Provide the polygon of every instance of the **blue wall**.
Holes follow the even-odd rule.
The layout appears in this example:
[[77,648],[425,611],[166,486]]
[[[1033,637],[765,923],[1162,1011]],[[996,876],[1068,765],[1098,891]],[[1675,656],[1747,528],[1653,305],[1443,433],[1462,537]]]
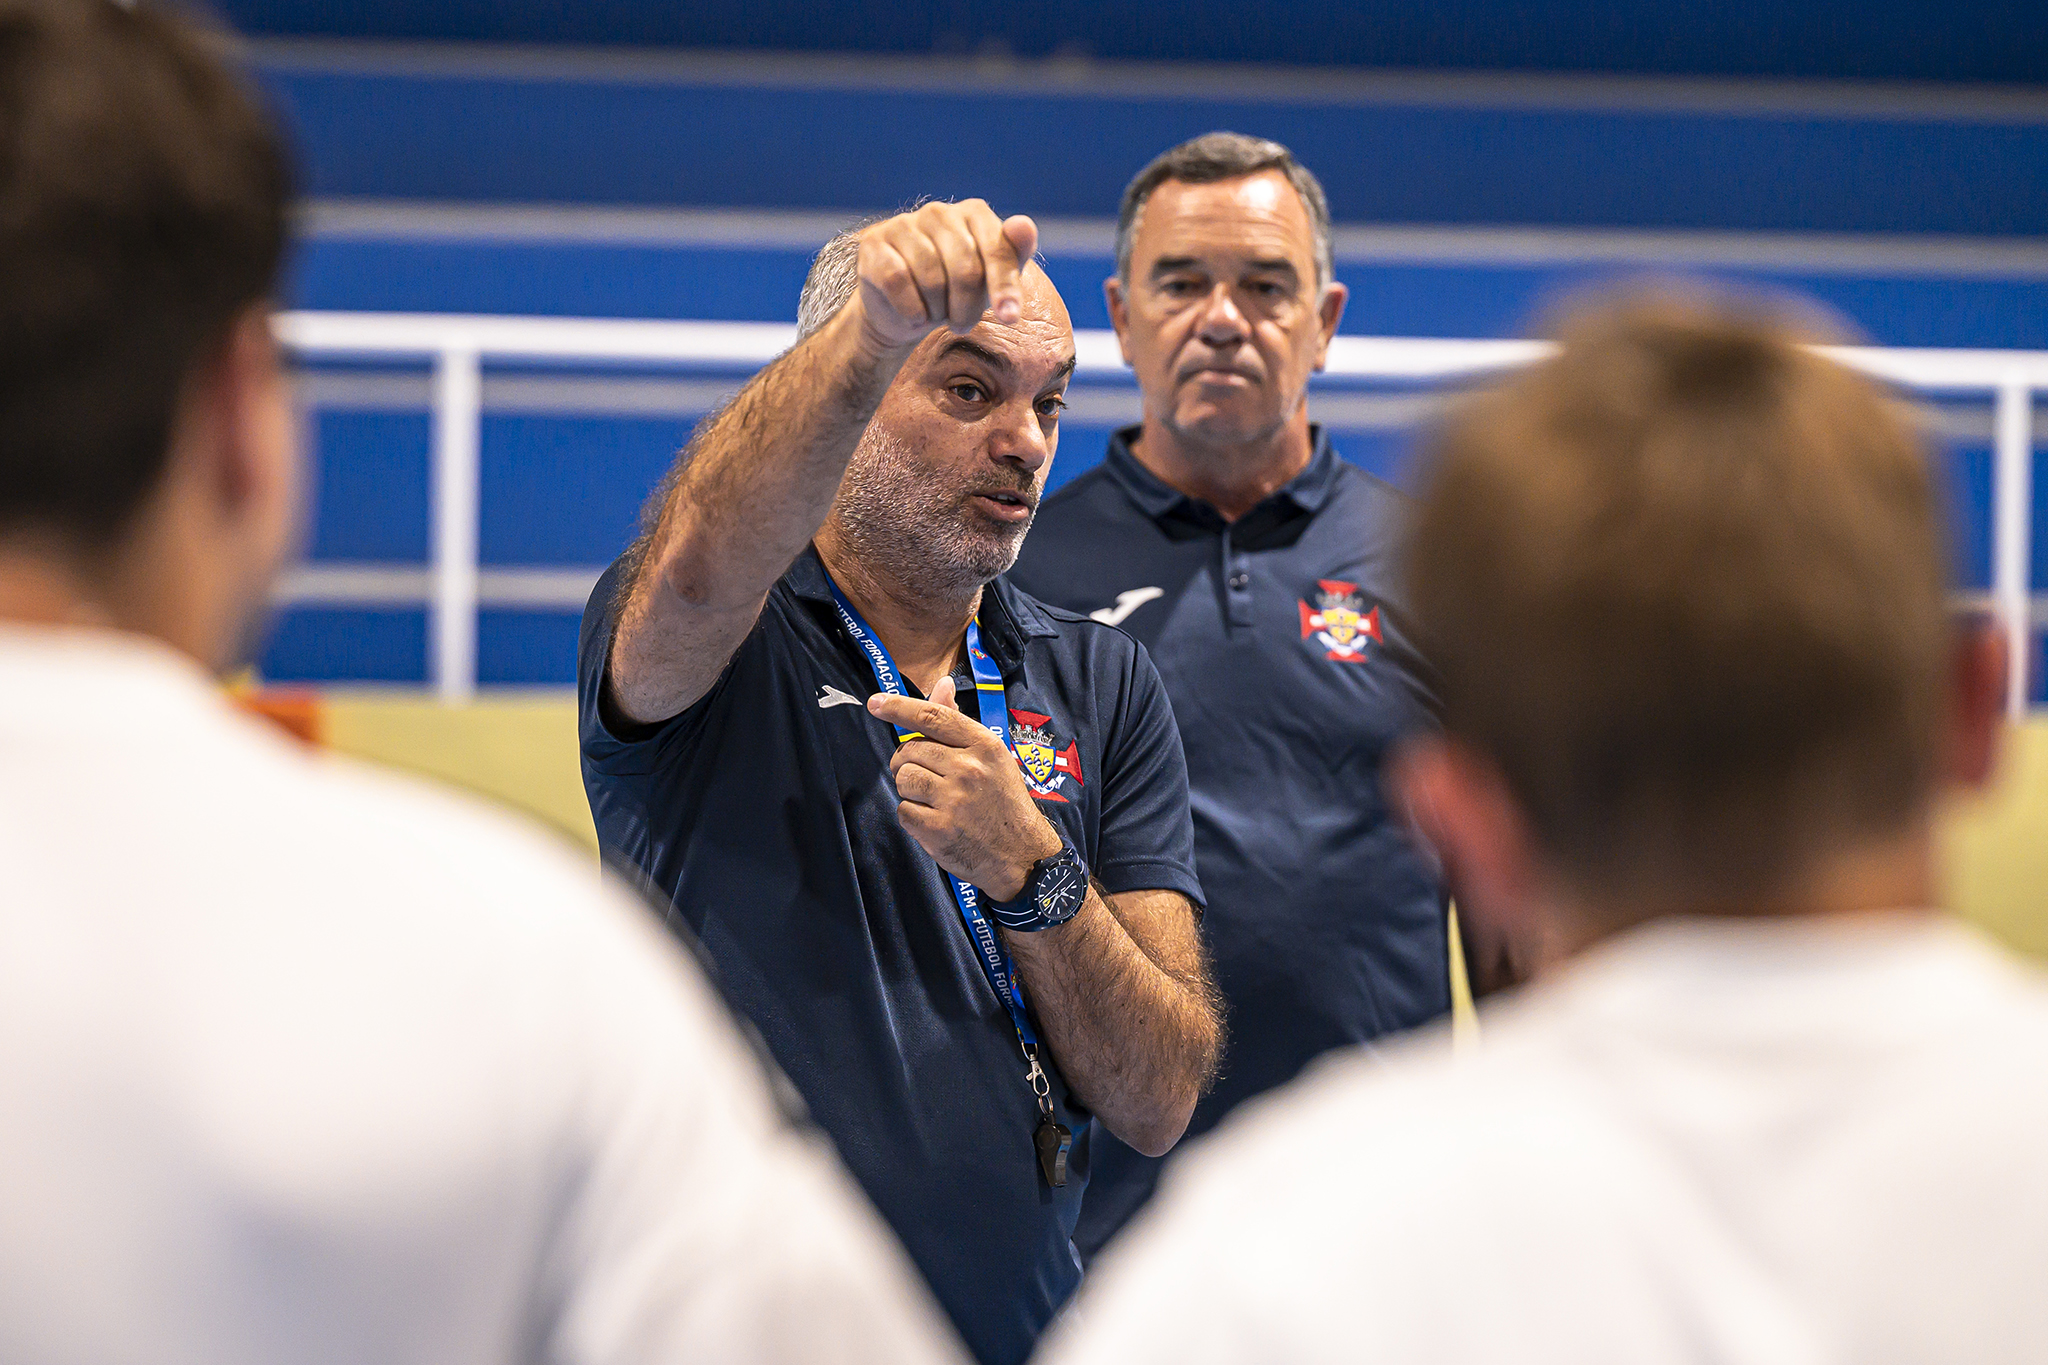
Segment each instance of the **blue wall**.
[[861,209],[893,206],[920,196],[983,197],[1007,211],[1090,217],[1111,215],[1126,180],[1161,149],[1220,126],[1277,138],[1319,172],[1338,221],[2048,236],[2048,109],[1941,118],[1903,111],[1830,112],[1824,107],[1532,107],[1363,97],[1298,102],[1189,90],[1128,94],[1111,83],[1064,90],[991,79],[962,89],[724,84],[693,68],[662,78],[635,67],[537,76],[448,57],[381,71],[348,61],[271,53],[261,68],[266,83],[299,133],[313,195],[530,202]]
[[[309,308],[790,321],[810,253],[800,249],[566,242],[314,240],[304,244],[294,265],[291,298]],[[1539,264],[1339,259],[1338,274],[1352,292],[1342,328],[1346,334],[1461,337],[1521,336],[1548,304],[1598,284],[1652,273],[1709,277],[1795,293],[1826,305],[1867,337],[1886,345],[2048,349],[2048,250],[2041,275],[2000,278],[1805,270],[1762,262],[1746,267],[1670,265],[1651,273],[1644,266],[1572,262]],[[1050,255],[1047,265],[1079,328],[1108,326],[1100,285],[1113,266],[1107,253]]]
[[1257,62],[1339,66],[2038,82],[2048,70],[2037,5],[2020,0],[1971,0],[1940,6],[1917,0],[1720,0],[1680,5],[1669,0],[1578,0],[1566,5],[1513,0],[1439,0],[1426,6],[1394,0],[1308,0],[1255,6],[1238,0],[1040,0],[1033,5],[979,5],[967,0],[810,0],[801,6],[753,0],[584,0],[569,6],[553,0],[226,0],[223,11],[247,31],[269,34],[903,53],[1003,50],[1025,56],[1081,52],[1104,58]]

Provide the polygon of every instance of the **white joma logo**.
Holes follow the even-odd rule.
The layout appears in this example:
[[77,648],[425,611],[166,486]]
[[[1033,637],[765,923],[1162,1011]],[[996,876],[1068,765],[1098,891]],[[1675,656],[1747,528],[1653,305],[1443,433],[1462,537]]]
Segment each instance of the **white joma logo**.
[[1164,596],[1164,590],[1154,585],[1120,592],[1113,606],[1098,609],[1090,613],[1091,619],[1111,626],[1118,626],[1142,605]]
[[862,700],[828,685],[821,685],[817,704],[821,709],[844,705],[862,705]]

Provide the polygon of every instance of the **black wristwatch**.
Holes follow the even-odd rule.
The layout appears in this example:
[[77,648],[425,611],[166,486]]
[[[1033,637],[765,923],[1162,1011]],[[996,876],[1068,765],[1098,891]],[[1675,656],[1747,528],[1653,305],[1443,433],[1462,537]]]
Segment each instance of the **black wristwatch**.
[[1010,901],[987,903],[988,912],[1001,926],[1016,932],[1036,932],[1062,924],[1078,913],[1085,901],[1088,888],[1087,866],[1063,834],[1061,850],[1035,863],[1020,894]]

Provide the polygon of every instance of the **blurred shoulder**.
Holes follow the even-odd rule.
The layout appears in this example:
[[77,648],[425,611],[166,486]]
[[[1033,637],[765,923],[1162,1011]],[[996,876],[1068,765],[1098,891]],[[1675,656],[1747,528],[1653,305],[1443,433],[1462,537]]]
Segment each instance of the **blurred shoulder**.
[[1362,1217],[1412,1240],[1430,1240],[1465,1208],[1481,1216],[1512,1204],[1514,1193],[1540,1177],[1554,1189],[1583,1188],[1612,1139],[1589,1107],[1544,1027],[1525,1027],[1509,1009],[1491,1015],[1486,1046],[1475,1054],[1453,1054],[1447,1026],[1424,1030],[1397,1042],[1330,1053],[1290,1085],[1245,1106],[1188,1163],[1192,1176],[1227,1168],[1271,1173],[1272,1195],[1258,1206],[1277,1235],[1321,1237],[1342,1245]]
[[[1244,1106],[1167,1169],[1158,1198],[1092,1271],[1074,1326],[1058,1335],[1048,1358],[1064,1365],[1102,1365],[1132,1359],[1337,1361],[1357,1359],[1364,1340],[1384,1358],[1444,1358],[1440,1335],[1453,1318],[1480,1208],[1470,1202],[1471,1148],[1502,1136],[1482,1123],[1485,1107],[1466,1091],[1441,1033],[1409,1043],[1331,1055],[1293,1083]],[[1148,1345],[1162,1335],[1171,1342],[1172,1355]]]
[[265,887],[292,886],[299,914],[340,913],[362,940],[411,935],[421,952],[470,952],[481,957],[550,955],[575,942],[608,953],[620,951],[620,940],[642,937],[631,921],[653,917],[632,895],[605,881],[595,854],[547,826],[458,789],[300,744],[240,716],[226,715],[210,750],[220,775],[208,792],[212,808],[190,812],[190,820],[232,830],[243,855],[221,874],[253,898]]

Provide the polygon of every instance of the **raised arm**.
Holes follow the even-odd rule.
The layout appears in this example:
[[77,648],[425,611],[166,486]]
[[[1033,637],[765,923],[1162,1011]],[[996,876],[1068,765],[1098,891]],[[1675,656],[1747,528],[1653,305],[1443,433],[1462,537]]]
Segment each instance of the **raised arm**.
[[1020,272],[1036,248],[1036,227],[1028,217],[999,220],[981,199],[955,204],[932,203],[869,228],[860,236],[857,291],[828,323],[760,372],[686,449],[620,615],[608,670],[608,701],[629,721],[648,725],[678,714],[708,691],[759,615],[768,592],[823,523],[858,441],[896,373],[919,342],[941,325],[965,334],[990,310],[1002,322],[1014,321],[1021,308]]

